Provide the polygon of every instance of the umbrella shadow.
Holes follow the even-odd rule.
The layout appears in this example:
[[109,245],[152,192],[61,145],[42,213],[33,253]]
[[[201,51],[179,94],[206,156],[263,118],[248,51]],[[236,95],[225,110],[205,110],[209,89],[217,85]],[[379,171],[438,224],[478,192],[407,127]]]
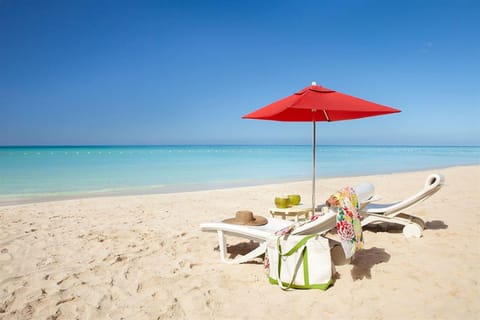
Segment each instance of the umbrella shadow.
[[382,248],[372,247],[373,248],[361,250],[356,253],[351,262],[353,266],[351,271],[351,275],[353,280],[371,279],[371,271],[374,266],[381,263],[387,263],[390,259],[391,255]]

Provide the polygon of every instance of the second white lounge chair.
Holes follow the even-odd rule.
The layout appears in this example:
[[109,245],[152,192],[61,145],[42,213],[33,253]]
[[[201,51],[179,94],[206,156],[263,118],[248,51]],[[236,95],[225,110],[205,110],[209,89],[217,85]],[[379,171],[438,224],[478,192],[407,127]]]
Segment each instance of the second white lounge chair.
[[362,223],[362,227],[368,224],[385,222],[399,224],[404,226],[403,233],[406,237],[414,237],[418,238],[422,236],[425,225],[424,221],[420,217],[404,213],[403,211],[416,205],[422,202],[430,197],[441,189],[445,182],[444,176],[437,174],[432,174],[427,177],[423,188],[417,193],[401,201],[390,204],[375,204],[369,203],[364,209],[360,210],[360,214],[363,216]]

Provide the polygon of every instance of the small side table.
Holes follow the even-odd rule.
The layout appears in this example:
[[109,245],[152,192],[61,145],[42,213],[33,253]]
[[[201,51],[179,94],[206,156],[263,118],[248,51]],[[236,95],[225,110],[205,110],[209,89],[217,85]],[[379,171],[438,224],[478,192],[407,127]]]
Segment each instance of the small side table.
[[305,216],[303,217],[308,220],[310,212],[312,212],[312,208],[310,207],[300,205],[298,206],[294,206],[286,208],[273,208],[269,210],[269,211],[272,216],[273,217],[277,216],[281,216],[282,219],[285,220],[287,216],[293,216],[295,217],[295,221],[298,222],[298,218],[301,216]]

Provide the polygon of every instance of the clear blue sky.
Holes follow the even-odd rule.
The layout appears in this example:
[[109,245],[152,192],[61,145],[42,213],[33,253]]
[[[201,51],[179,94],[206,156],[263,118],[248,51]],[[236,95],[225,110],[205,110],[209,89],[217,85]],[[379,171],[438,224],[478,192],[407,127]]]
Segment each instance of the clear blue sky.
[[311,125],[307,123],[286,123],[240,119],[243,115],[293,93],[315,81],[322,86],[382,104],[401,109],[403,113],[366,119],[317,124],[317,144],[480,145],[480,2],[472,0],[334,1],[203,1],[35,0],[0,0],[0,145],[171,144],[311,144]]

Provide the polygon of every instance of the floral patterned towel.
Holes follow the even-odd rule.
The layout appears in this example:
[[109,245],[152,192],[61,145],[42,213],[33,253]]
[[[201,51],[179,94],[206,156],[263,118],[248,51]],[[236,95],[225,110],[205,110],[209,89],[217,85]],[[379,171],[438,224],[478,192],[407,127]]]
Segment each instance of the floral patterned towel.
[[[360,218],[360,216],[357,210],[359,209],[359,204],[357,196],[353,188],[349,187],[345,187],[331,196],[327,201],[328,205],[337,210],[336,225],[338,234],[347,259],[353,256],[356,251],[363,248],[363,236]],[[310,220],[296,223],[291,225],[276,232],[275,235],[280,236],[290,234],[297,228],[305,224],[320,218],[323,214],[319,214],[317,215],[313,215]]]
[[353,256],[356,251],[363,248],[363,236],[360,218],[358,211],[359,205],[357,196],[353,188],[349,187],[345,187],[330,197],[327,201],[328,204],[338,209],[336,221],[337,232],[338,234],[347,259]]

